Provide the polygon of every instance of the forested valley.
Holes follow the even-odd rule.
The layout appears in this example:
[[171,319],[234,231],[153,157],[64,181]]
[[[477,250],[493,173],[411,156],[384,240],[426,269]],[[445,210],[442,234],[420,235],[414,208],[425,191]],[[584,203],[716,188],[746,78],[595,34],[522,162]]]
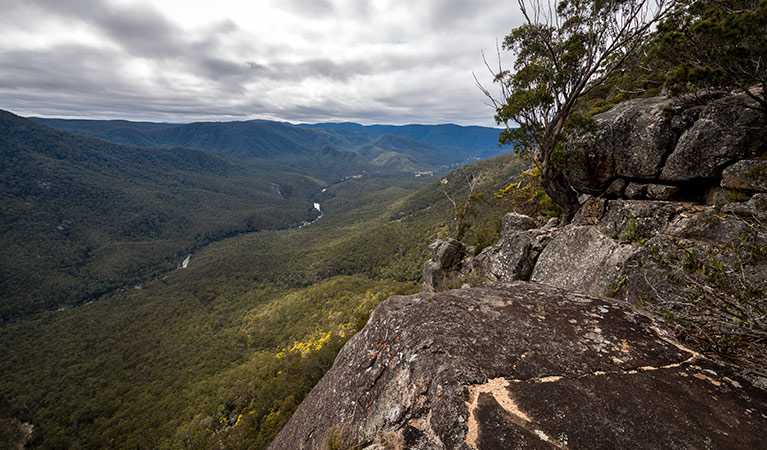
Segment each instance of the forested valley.
[[373,307],[390,295],[412,293],[419,289],[420,269],[434,236],[454,233],[456,211],[450,201],[475,199],[465,213],[478,219],[466,234],[479,245],[488,245],[500,228],[501,209],[493,195],[526,166],[524,160],[507,155],[448,174],[414,176],[412,171],[346,167],[344,174],[315,168],[312,176],[296,158],[293,164],[236,159],[209,150],[122,146],[105,141],[52,130],[8,113],[3,113],[4,247],[3,262],[2,381],[0,391],[3,441],[13,447],[31,424],[28,448],[265,448],[303,398],[329,367],[341,345],[364,325]]

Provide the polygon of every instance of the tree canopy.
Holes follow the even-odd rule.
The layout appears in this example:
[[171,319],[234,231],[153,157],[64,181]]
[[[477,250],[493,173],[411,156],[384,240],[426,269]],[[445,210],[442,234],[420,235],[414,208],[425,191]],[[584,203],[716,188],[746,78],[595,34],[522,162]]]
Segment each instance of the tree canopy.
[[665,55],[670,61],[666,84],[672,94],[682,94],[704,90],[721,89],[743,93],[752,100],[763,114],[767,114],[767,40],[767,0],[700,0],[691,2],[675,10],[658,29],[659,40],[658,53]]

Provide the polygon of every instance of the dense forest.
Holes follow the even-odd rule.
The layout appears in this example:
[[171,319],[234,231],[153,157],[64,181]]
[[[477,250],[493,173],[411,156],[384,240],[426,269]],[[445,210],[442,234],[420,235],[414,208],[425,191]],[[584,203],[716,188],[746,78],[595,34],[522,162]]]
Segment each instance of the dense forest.
[[262,231],[225,239],[193,254],[188,268],[169,272],[141,286],[112,293],[86,305],[7,324],[2,329],[3,353],[3,412],[10,435],[22,421],[34,424],[31,448],[156,447],[168,448],[265,447],[300,401],[328,368],[342,343],[364,324],[373,307],[392,293],[412,293],[419,289],[420,265],[427,257],[427,244],[439,233],[449,233],[453,222],[451,206],[445,194],[459,199],[469,196],[466,176],[479,179],[474,212],[477,217],[467,235],[488,242],[499,229],[501,212],[493,194],[524,167],[524,162],[510,155],[476,164],[446,177],[446,184],[432,180],[379,178],[351,179],[331,186],[318,199],[324,213],[320,220],[301,229]]

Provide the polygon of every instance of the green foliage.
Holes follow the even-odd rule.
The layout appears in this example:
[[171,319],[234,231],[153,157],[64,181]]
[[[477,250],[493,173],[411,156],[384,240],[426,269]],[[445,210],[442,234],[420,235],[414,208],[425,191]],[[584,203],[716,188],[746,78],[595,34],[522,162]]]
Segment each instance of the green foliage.
[[[568,126],[585,125],[589,115],[572,116],[583,106],[579,103],[586,96],[616,74],[626,61],[637,53],[652,24],[666,13],[665,0],[660,0],[654,4],[637,0],[573,0],[545,1],[519,1],[525,22],[505,37],[502,48],[515,54],[513,71],[501,70],[495,74],[495,82],[500,86],[501,98],[496,100],[489,91],[483,89],[496,107],[495,121],[506,126],[506,130],[501,133],[500,140],[530,154],[543,173],[542,182],[546,191],[562,209],[564,223],[568,223],[578,208],[578,201],[563,170],[562,142],[566,139]],[[512,130],[509,124],[519,124],[518,128]]]
[[[553,149],[566,122],[580,98],[601,84],[617,71],[627,57],[633,55],[646,33],[650,23],[664,13],[663,6],[650,14],[648,23],[627,21],[621,36],[614,35],[614,28],[631,13],[641,14],[648,7],[644,2],[616,1],[567,0],[550,5],[534,2],[530,5],[525,2],[521,3],[527,22],[513,30],[503,41],[503,49],[511,51],[515,54],[514,71],[502,71],[496,74],[496,82],[501,83],[503,97],[499,103],[496,115],[498,123],[517,122],[520,128],[508,131],[500,137],[503,141],[524,149],[540,146],[545,154]],[[545,15],[540,12],[549,8]]]
[[[379,221],[381,203],[370,206],[366,223],[353,224],[335,209],[338,199],[326,201],[326,216],[314,225],[300,230],[248,234],[218,243],[195,255],[189,268],[177,270],[139,289],[112,294],[88,305],[11,324],[1,328],[2,351],[0,395],[9,399],[14,416],[35,424],[35,436],[30,448],[86,447],[91,448],[117,447],[210,448],[265,448],[304,396],[329,367],[344,340],[363,325],[373,307],[392,293],[412,293],[416,288],[414,282],[383,281],[363,275],[343,276],[343,272],[389,273],[405,280],[419,275],[399,272],[399,258],[405,258],[410,268],[425,259],[426,236],[408,233],[408,224],[391,224]],[[348,246],[367,250],[356,256]],[[398,253],[406,244],[415,251]],[[349,207],[359,215],[354,200]]]
[[[763,114],[767,114],[767,100],[763,89],[767,86],[767,44],[763,38],[767,33],[767,0],[727,0],[723,1],[700,0],[682,4],[659,28],[660,47],[656,50],[667,56],[669,68],[666,84],[674,94],[696,92],[702,89],[734,89],[747,94],[758,103]],[[763,91],[750,91],[755,84],[761,87]]]
[[632,215],[631,215],[626,223],[624,227],[618,235],[621,240],[640,243],[641,244],[645,242],[646,234],[644,226]]
[[[57,132],[6,112],[0,112],[0,147],[4,154],[0,166],[0,198],[3,204],[0,216],[0,275],[0,322],[42,311],[78,305],[119,288],[136,285],[175,267],[190,253],[214,241],[243,232],[297,225],[316,216],[311,207],[311,195],[322,187],[316,181],[287,169],[263,168],[236,162],[213,153],[184,149],[153,149],[125,147],[96,139]],[[274,189],[278,182],[282,193]]]
[[559,215],[560,211],[559,207],[545,192],[541,184],[541,171],[536,166],[520,174],[516,181],[512,182],[507,186],[494,194],[495,198],[503,205],[504,209],[514,212],[534,217],[542,215],[549,217],[555,217]]
[[624,273],[621,278],[616,285],[616,287],[611,291],[609,296],[611,297],[615,297],[627,280],[628,276]]

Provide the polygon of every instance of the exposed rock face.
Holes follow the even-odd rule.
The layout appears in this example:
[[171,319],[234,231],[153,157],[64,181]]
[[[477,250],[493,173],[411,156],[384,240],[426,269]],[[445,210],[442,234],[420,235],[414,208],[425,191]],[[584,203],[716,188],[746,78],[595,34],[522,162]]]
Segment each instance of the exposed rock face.
[[749,160],[744,160],[736,163],[724,170],[721,185],[724,188],[750,190],[762,192],[767,192],[767,161]]
[[507,213],[502,220],[502,234],[510,234],[514,232],[530,230],[537,227],[535,220],[528,216],[515,213]]
[[686,210],[680,203],[667,201],[643,201],[621,200],[608,200],[597,198],[591,198],[586,202],[573,220],[573,225],[596,225],[602,233],[612,238],[617,238],[631,220],[636,221],[641,228],[643,234],[647,235],[670,232],[672,223]]
[[465,246],[462,242],[452,238],[445,240],[440,238],[430,245],[433,257],[424,264],[423,273],[424,280],[423,287],[423,291],[435,291],[444,290],[447,286],[449,275],[466,271],[471,270],[471,257],[474,252],[474,248]]
[[730,213],[738,216],[751,217],[756,217],[762,220],[767,219],[767,193],[757,193],[751,197],[747,202],[735,202],[724,205],[722,209],[723,212]]
[[269,448],[274,449],[324,449],[331,440],[356,444],[368,449],[395,448],[433,449],[604,448],[704,448],[750,449],[763,447],[767,418],[767,394],[732,372],[673,341],[660,325],[622,302],[531,283],[517,282],[497,288],[468,288],[441,293],[391,297],[377,308],[366,327],[346,344],[331,369],[308,396]]
[[529,279],[539,255],[552,235],[551,230],[537,229],[535,221],[530,217],[509,212],[502,220],[502,236],[497,245],[484,249],[476,258],[475,263],[481,270],[486,280],[492,282],[498,281],[505,282]]
[[544,230],[536,229],[525,231],[518,231],[503,235],[497,245],[484,249],[476,259],[477,265],[481,268],[486,280],[492,282],[498,281],[507,282],[518,280],[529,280],[537,260],[546,243],[551,238],[551,233]]
[[[765,151],[764,120],[757,111],[735,106],[738,98],[731,98],[703,108],[697,120],[682,134],[664,166],[660,176],[661,180],[687,181],[695,179],[716,179],[720,177],[723,168],[739,160],[756,156]],[[732,103],[733,107],[723,107],[723,104]]]
[[608,294],[614,289],[621,275],[620,265],[637,251],[634,245],[620,243],[601,233],[597,228],[590,226],[569,227],[557,236],[542,252],[534,268],[530,281],[549,284],[582,292]]
[[[712,97],[706,105],[693,107],[675,105],[667,98],[637,99],[621,103],[607,112],[595,116],[597,123],[596,131],[581,134],[570,140],[567,150],[567,174],[574,188],[579,192],[616,198],[669,200],[674,199],[702,199],[709,188],[718,185],[726,168],[743,159],[754,158],[767,152],[767,135],[763,118],[755,111],[742,106],[746,96]],[[724,181],[723,187],[736,187]]]
[[650,179],[658,176],[663,166],[664,161],[677,139],[677,134],[672,128],[670,115],[663,110],[671,105],[671,100],[664,98],[635,99],[621,103],[605,113],[597,115],[598,127],[596,132],[585,134],[574,140],[568,150],[577,153],[568,165],[567,174],[574,188],[581,192],[597,195],[603,193],[613,180],[618,177],[633,179]]
[[[541,233],[548,237],[535,248],[538,254],[529,280],[585,293],[617,298],[673,319],[679,333],[698,349],[720,353],[741,365],[757,371],[749,376],[764,377],[767,372],[767,349],[763,343],[767,324],[763,316],[767,306],[767,239],[767,193],[757,193],[746,201],[726,204],[721,209],[698,204],[642,200],[609,200],[593,197],[586,201],[570,226],[550,231],[532,229],[524,232],[530,235]],[[509,254],[507,242],[520,242],[520,232],[502,236],[496,247],[487,248],[477,259],[484,264],[483,256]],[[515,274],[521,259],[495,257],[492,274]],[[487,275],[488,282],[498,281]]]

